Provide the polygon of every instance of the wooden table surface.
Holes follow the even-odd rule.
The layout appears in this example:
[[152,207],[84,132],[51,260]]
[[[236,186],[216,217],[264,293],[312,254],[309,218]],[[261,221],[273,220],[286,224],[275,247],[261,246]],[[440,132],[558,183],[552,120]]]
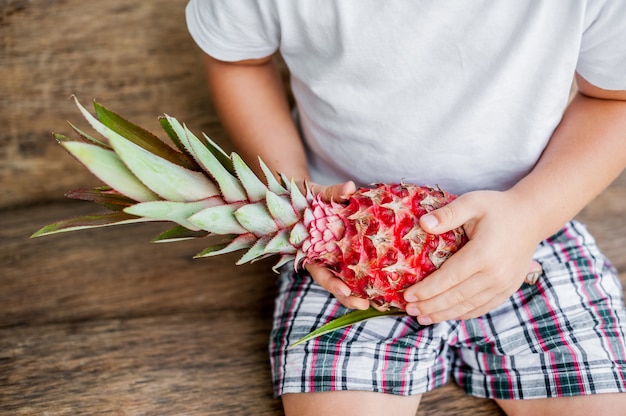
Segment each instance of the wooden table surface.
[[[226,138],[211,108],[202,73],[200,55],[185,31],[183,11],[186,0],[153,0],[149,2],[60,0],[11,0],[0,2],[0,149],[0,415],[282,415],[281,403],[272,397],[267,345],[275,289],[269,261],[234,267],[235,255],[212,259],[191,259],[207,242],[195,241],[155,245],[147,242],[164,227],[158,224],[127,226],[74,233],[31,240],[27,237],[40,227],[58,219],[95,211],[93,205],[61,199],[64,190],[96,183],[51,140],[50,131],[68,132],[65,119],[78,120],[78,113],[66,98],[74,92],[86,103],[94,97],[152,131],[157,131],[156,115],[167,112],[223,142]],[[622,280],[626,282],[626,178],[624,174],[581,214],[619,270]],[[465,396],[456,386],[450,384],[425,396],[418,415],[501,415],[494,403]]]

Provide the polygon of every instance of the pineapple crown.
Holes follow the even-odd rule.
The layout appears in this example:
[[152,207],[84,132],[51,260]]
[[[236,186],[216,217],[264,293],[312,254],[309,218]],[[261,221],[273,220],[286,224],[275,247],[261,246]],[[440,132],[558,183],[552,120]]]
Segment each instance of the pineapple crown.
[[53,134],[57,141],[73,156],[106,185],[92,190],[73,190],[65,195],[71,198],[92,201],[110,209],[109,213],[72,218],[49,225],[34,233],[31,237],[36,237],[75,230],[149,221],[168,221],[178,225],[154,237],[153,242],[169,242],[215,235],[223,236],[221,241],[206,248],[194,257],[206,257],[247,249],[237,264],[241,264],[277,254],[283,255],[274,268],[303,255],[300,248],[308,236],[307,228],[302,221],[314,198],[307,186],[304,194],[296,184],[281,174],[278,179],[259,157],[259,163],[265,178],[265,183],[256,175],[237,153],[228,154],[204,133],[199,138],[176,119],[167,115],[160,117],[160,124],[175,146],[173,148],[153,134],[125,119],[94,101],[96,117],[89,113],[74,96],[75,103],[92,128],[104,137],[105,141],[93,137],[70,123],[79,138],[75,140],[61,134]]

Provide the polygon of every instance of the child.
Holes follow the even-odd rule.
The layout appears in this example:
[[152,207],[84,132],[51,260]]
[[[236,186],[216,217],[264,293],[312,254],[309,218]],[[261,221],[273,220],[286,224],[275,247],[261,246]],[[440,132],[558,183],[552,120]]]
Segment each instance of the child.
[[[282,397],[286,414],[415,414],[422,394],[446,383],[450,375],[470,394],[493,399],[510,414],[612,414],[626,405],[626,315],[617,274],[580,222],[569,221],[622,171],[626,163],[626,3],[604,0],[557,2],[484,1],[268,0],[191,0],[186,8],[190,34],[207,54],[207,74],[216,109],[239,153],[252,163],[258,155],[273,169],[301,181],[310,180],[328,198],[345,198],[358,185],[387,181],[437,185],[462,197],[421,219],[422,228],[438,234],[463,225],[471,241],[427,279],[405,290],[408,317],[374,319],[287,351],[287,345],[349,308],[366,309],[369,301],[351,296],[347,286],[325,269],[310,266],[307,273],[282,272],[270,348],[276,394]],[[298,124],[288,105],[272,55],[279,50],[290,71]],[[543,273],[535,285],[523,283],[533,259],[542,265]],[[574,73],[579,91],[568,101]]]

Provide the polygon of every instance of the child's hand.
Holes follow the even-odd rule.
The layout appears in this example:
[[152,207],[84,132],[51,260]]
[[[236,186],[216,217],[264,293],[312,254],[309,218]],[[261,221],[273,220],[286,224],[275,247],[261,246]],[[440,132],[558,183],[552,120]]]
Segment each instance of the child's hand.
[[421,218],[421,225],[426,231],[437,234],[463,225],[470,241],[426,279],[408,288],[405,293],[405,298],[408,302],[407,313],[416,317],[420,323],[426,325],[452,319],[467,319],[483,315],[501,304],[519,288],[528,274],[535,271],[531,268],[533,252],[540,241],[541,232],[532,220],[538,211],[522,201],[512,192],[476,191],[461,196],[451,203]]
[[[367,309],[370,305],[369,301],[352,295],[349,287],[340,279],[325,267],[313,264],[308,264],[306,268],[317,283],[336,297],[343,306],[352,309]],[[328,201],[332,200],[339,201],[345,200],[356,191],[356,187],[354,183],[350,181],[345,183],[329,186],[323,186],[314,184],[310,184],[311,189],[314,194],[322,194],[324,199]]]

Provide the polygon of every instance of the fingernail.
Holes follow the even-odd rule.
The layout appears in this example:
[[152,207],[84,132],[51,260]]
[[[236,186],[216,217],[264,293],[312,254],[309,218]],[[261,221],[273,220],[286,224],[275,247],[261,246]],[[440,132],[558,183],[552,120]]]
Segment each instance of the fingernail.
[[404,297],[405,301],[410,302],[415,302],[419,299],[413,294],[411,294],[405,293]]
[[352,294],[351,289],[346,286],[340,286],[338,292],[340,293],[344,296],[348,297],[349,296]]
[[421,312],[420,311],[415,305],[410,304],[406,306],[406,310],[407,314],[412,316],[416,316],[420,315]]
[[433,323],[432,319],[428,316],[426,315],[422,315],[417,318],[418,322],[422,325],[427,326],[433,324]]
[[429,228],[434,228],[438,225],[438,221],[436,217],[434,215],[430,214],[426,214],[421,217],[420,220],[423,224],[424,225]]

